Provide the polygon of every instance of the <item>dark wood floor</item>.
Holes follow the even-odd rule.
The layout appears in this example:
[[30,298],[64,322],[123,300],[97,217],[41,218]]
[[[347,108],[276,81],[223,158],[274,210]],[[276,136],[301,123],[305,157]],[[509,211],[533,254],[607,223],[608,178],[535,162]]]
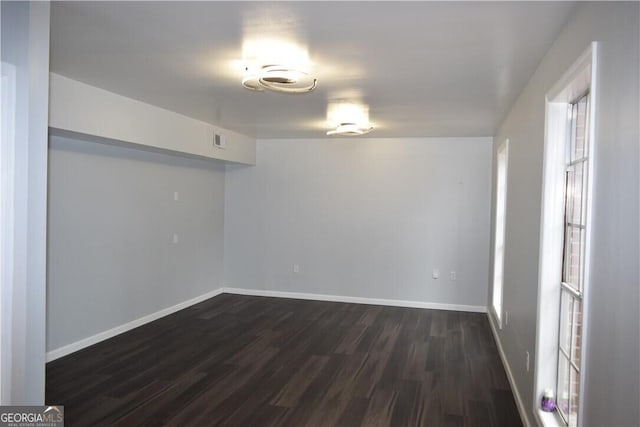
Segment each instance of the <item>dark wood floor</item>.
[[67,426],[108,425],[186,425],[203,426],[220,424],[255,426],[279,425],[294,426],[517,426],[522,425],[485,314],[231,295],[224,294],[47,364],[46,403],[64,405]]

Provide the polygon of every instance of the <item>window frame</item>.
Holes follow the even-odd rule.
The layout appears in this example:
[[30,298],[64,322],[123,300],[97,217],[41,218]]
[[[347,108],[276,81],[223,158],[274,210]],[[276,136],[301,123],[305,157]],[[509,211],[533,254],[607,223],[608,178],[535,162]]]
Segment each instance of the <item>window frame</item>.
[[[560,305],[559,283],[562,277],[562,266],[564,230],[564,199],[567,120],[567,106],[589,90],[590,100],[587,129],[589,141],[588,152],[588,174],[586,193],[586,219],[584,249],[582,336],[581,349],[588,348],[589,310],[591,303],[589,296],[591,257],[590,253],[594,207],[593,183],[597,180],[596,174],[597,168],[593,154],[597,143],[595,119],[597,104],[597,43],[593,41],[546,95],[545,131],[540,239],[536,347],[536,357],[534,365],[534,376],[533,411],[539,423],[545,426],[567,426],[557,411],[548,414],[539,408],[544,389],[549,388],[555,389],[557,385]],[[588,362],[588,354],[582,350],[580,361],[580,370],[583,376]],[[585,395],[585,381],[580,381],[579,396],[580,402]],[[578,404],[578,426],[583,417],[584,405]]]
[[[558,362],[556,380],[556,395],[558,399],[558,413],[566,426],[572,425],[573,379],[575,373],[581,386],[581,366],[576,362],[575,335],[580,330],[578,361],[582,360],[583,349],[582,340],[582,319],[584,315],[584,277],[586,249],[588,245],[582,233],[586,233],[589,202],[588,186],[590,179],[590,157],[589,148],[591,144],[589,129],[590,94],[588,90],[568,104],[567,112],[569,116],[568,131],[565,140],[565,170],[566,178],[565,183],[564,206],[563,255],[562,276],[559,284],[560,300],[558,330]],[[569,178],[571,173],[575,171],[578,164],[583,169],[580,175],[579,222],[575,223],[575,196],[572,191],[576,181],[571,182]],[[567,364],[568,385],[567,398],[568,402],[566,412],[561,403],[560,395],[561,383],[561,360]],[[580,230],[578,255],[578,267],[576,272],[572,268],[573,260],[570,256],[572,251],[573,240],[567,242],[569,235],[576,229]],[[579,129],[584,131],[583,151],[580,158],[575,158],[577,134]],[[579,105],[585,99],[584,127],[580,129],[578,123]],[[568,348],[563,348],[564,337],[562,332],[564,327],[569,327]],[[563,297],[567,296],[570,307],[567,312],[564,311]],[[576,326],[576,304],[579,305],[580,324]],[[570,283],[569,276],[577,272],[577,283]],[[564,325],[563,319],[570,319],[568,324]],[[580,400],[580,390],[578,390],[578,403]],[[576,424],[580,417],[578,412],[576,420]]]
[[[495,321],[499,329],[503,329],[504,295],[504,270],[506,250],[506,239],[507,209],[509,157],[509,139],[506,139],[498,148],[496,152],[496,177],[495,190],[496,198],[495,202],[493,262],[491,310]],[[496,306],[496,296],[499,300],[499,307]],[[502,251],[498,257],[499,248]]]

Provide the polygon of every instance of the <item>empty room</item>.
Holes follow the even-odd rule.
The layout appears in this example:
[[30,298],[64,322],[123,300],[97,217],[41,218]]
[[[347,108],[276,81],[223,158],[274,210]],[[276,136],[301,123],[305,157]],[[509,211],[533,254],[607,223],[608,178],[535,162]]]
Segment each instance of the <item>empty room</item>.
[[632,427],[640,425],[640,123],[640,2],[220,1],[1,1],[2,109],[0,156],[0,425],[41,425],[434,426]]

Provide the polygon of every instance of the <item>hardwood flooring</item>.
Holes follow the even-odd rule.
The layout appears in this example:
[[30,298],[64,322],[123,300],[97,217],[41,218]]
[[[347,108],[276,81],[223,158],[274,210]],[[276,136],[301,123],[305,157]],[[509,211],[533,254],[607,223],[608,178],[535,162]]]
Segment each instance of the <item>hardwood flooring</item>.
[[108,425],[154,425],[197,426],[220,425],[260,426],[521,426],[521,421],[502,365],[485,314],[232,295],[224,294],[47,364],[46,403],[65,405],[65,421],[68,426]]

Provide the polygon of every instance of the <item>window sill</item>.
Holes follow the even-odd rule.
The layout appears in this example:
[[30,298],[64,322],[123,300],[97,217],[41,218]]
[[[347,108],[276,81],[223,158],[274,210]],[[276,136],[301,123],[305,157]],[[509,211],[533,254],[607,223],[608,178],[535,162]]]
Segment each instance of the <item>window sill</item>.
[[536,408],[534,412],[538,421],[539,425],[546,427],[566,427],[566,426],[556,411],[552,412],[546,412]]

